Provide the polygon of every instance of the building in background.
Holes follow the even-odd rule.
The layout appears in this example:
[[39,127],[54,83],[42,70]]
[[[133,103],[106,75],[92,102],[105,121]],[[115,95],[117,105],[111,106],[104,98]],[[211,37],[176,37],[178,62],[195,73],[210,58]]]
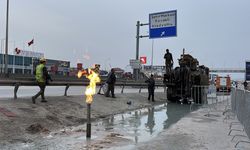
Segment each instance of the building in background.
[[[8,55],[8,73],[11,74],[33,74],[33,72],[35,68],[39,63],[39,57],[24,56],[12,55]],[[57,60],[50,59],[46,59],[47,61],[46,66],[50,74],[57,75],[65,75],[65,76],[69,74],[70,63],[69,61]],[[4,54],[0,54],[0,73],[4,73]]]

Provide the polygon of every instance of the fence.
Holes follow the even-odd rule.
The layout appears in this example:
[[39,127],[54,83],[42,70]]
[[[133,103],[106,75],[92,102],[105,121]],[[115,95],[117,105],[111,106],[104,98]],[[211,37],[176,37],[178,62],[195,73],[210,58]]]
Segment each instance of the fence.
[[211,107],[213,107],[212,103],[213,104],[217,104],[218,100],[217,98],[216,87],[213,85],[206,86],[194,85],[191,89],[191,97],[190,101],[191,103],[190,108],[190,112],[194,106],[200,106],[209,108],[208,112],[207,113],[208,117],[210,115]]
[[244,129],[245,130],[248,137],[250,137],[250,91],[248,91],[240,89],[233,89],[232,91],[231,100],[231,104],[232,110],[236,115],[238,119],[241,123],[243,125]]
[[191,92],[191,100],[193,103],[202,105],[205,104],[211,104],[215,102],[213,101],[217,102],[217,99],[216,90],[215,86],[211,85],[207,86],[194,85],[193,87],[192,85]]

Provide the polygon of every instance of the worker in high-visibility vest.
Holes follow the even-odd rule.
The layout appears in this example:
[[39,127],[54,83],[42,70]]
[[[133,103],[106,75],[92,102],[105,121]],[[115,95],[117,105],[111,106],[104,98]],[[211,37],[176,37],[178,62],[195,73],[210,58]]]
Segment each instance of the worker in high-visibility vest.
[[40,89],[40,90],[36,95],[32,97],[32,101],[35,105],[36,101],[36,98],[40,96],[40,94],[42,99],[41,102],[48,102],[45,99],[44,94],[46,86],[46,83],[47,85],[49,80],[52,81],[52,80],[49,74],[48,73],[47,69],[45,65],[46,65],[46,60],[45,58],[41,58],[40,60],[40,64],[36,67],[36,69],[34,73],[35,73],[35,77],[38,85]]

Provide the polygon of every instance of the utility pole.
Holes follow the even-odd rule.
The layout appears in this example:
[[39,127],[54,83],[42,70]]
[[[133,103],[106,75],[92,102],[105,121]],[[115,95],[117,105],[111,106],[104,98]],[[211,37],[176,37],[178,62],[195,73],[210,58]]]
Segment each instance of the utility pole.
[[9,14],[9,0],[7,0],[7,4],[6,17],[6,36],[5,43],[6,41],[5,46],[5,75],[8,76],[8,28]]

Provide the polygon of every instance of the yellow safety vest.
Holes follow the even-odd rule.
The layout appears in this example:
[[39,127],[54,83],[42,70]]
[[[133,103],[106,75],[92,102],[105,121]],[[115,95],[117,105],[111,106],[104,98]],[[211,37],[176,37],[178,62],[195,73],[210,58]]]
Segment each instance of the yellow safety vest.
[[36,75],[35,76],[37,81],[40,82],[45,82],[45,80],[43,76],[43,68],[46,66],[43,64],[39,64],[36,68]]

